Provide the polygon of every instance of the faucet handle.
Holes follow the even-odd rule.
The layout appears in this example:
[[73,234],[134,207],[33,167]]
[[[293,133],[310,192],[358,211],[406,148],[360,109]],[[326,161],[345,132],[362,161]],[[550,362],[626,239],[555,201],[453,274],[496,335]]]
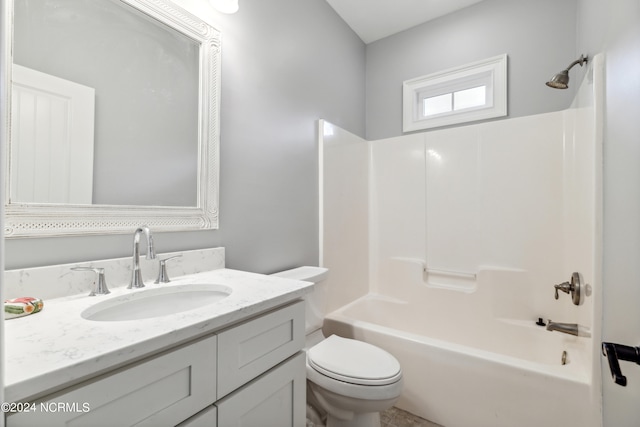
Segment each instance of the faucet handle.
[[559,299],[559,291],[569,294],[572,290],[571,286],[573,286],[568,282],[563,282],[563,283],[556,285],[554,285],[555,291],[555,300]]
[[175,255],[167,258],[161,259],[159,261],[159,265],[158,276],[155,282],[153,282],[157,284],[160,283],[166,283],[170,282],[170,279],[167,272],[166,266],[166,262],[172,259],[177,258],[182,256],[180,253],[179,255]]
[[554,296],[556,300],[559,299],[559,291],[566,293],[571,295],[573,304],[580,305],[582,301],[582,297],[583,293],[582,287],[583,287],[580,273],[574,272],[571,277],[571,280],[554,286],[555,290],[555,294]]
[[94,286],[88,296],[94,296],[98,294],[104,295],[110,293],[109,289],[108,289],[105,277],[104,268],[84,267],[74,267],[70,270],[79,271],[94,271],[97,275],[97,280]]

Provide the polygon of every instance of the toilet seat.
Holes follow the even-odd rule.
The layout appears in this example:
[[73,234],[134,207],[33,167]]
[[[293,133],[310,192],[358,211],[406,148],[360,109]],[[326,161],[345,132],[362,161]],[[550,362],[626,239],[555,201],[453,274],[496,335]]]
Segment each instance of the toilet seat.
[[340,337],[336,335],[332,335],[307,351],[309,365],[315,370],[324,375],[333,379],[357,385],[374,386],[388,385],[398,382],[402,376],[400,365],[396,358],[387,352],[373,345],[360,341]]

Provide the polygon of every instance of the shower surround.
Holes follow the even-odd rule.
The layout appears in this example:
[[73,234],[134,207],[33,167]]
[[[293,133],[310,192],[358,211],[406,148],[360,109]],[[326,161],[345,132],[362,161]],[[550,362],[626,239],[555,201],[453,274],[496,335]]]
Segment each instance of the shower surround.
[[[414,134],[368,142],[325,122],[320,121],[321,195],[321,264],[331,270],[328,283],[332,313],[325,321],[325,334],[335,333],[368,341],[391,352],[400,360],[405,376],[405,389],[397,406],[448,427],[480,427],[558,425],[589,427],[601,426],[600,378],[601,248],[602,57],[595,56],[570,110]],[[570,280],[573,272],[580,272],[587,291],[580,306],[573,305],[570,296],[561,293],[556,301],[553,285]],[[551,332],[536,324],[537,319],[579,324],[587,337]]]

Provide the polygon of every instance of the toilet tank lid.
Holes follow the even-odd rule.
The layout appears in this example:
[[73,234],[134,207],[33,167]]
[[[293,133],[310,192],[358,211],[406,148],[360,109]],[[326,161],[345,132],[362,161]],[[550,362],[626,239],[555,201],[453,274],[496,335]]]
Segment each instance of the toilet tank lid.
[[316,283],[326,279],[329,270],[323,267],[305,266],[300,267],[275,273],[271,274],[278,277],[311,282]]

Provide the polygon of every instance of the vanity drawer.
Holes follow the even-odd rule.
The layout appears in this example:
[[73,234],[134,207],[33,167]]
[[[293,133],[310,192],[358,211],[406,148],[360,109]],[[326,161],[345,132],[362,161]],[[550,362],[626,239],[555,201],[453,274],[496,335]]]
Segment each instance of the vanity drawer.
[[306,419],[305,409],[306,399],[306,356],[302,351],[243,387],[235,391],[216,403],[218,410],[218,425],[226,427],[259,426],[264,427],[304,427]]
[[216,398],[216,382],[215,363],[217,342],[215,335],[189,345],[136,363],[49,396],[44,400],[35,403],[36,411],[28,413],[16,413],[7,417],[7,427],[28,426],[106,426],[143,426],[176,425],[214,402]]
[[218,398],[222,397],[283,361],[303,348],[305,336],[305,309],[303,301],[299,301],[286,307],[276,310],[223,331],[218,334]]
[[203,410],[176,426],[177,427],[217,427],[217,406],[212,405],[207,408]]

